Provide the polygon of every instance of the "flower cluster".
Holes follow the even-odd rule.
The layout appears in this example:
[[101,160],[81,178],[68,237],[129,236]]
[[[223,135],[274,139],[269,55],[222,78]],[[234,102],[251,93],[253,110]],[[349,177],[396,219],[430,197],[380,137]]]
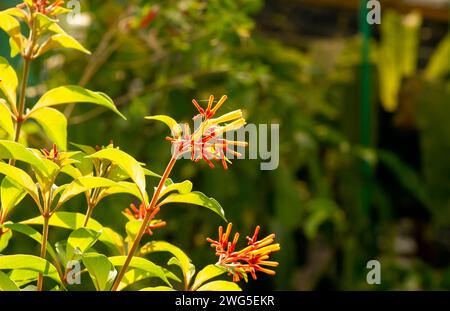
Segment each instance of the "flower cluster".
[[57,148],[56,144],[53,144],[51,149],[49,150],[45,148],[41,150],[43,156],[47,159],[55,162],[58,161],[59,157],[59,152]]
[[146,229],[146,233],[150,235],[153,235],[153,231],[154,229],[163,227],[166,225],[166,221],[156,220],[153,218],[159,213],[160,209],[161,208],[157,207],[151,211],[150,212],[145,205],[146,204],[141,203],[138,209],[134,204],[130,204],[129,208],[125,209],[124,214],[131,220],[144,220],[145,216],[149,212],[151,213],[150,217],[150,221],[148,226]]
[[[58,0],[51,4],[50,1],[46,0],[32,0],[32,7],[36,12],[47,15],[51,15],[57,7],[61,7],[64,3],[64,0]],[[21,4],[17,6],[20,8],[23,8],[27,6],[26,2]]]
[[228,168],[227,162],[231,163],[226,155],[230,154],[237,157],[242,155],[234,150],[236,146],[247,147],[247,142],[227,140],[222,137],[224,133],[237,130],[244,126],[246,122],[240,109],[228,113],[217,118],[213,118],[218,110],[224,103],[227,99],[227,96],[222,96],[220,100],[213,106],[214,100],[214,96],[211,95],[206,109],[202,108],[195,99],[192,101],[199,113],[193,119],[194,121],[201,120],[199,125],[191,135],[188,124],[184,124],[184,134],[177,137],[166,137],[176,147],[179,154],[187,153],[191,153],[191,160],[197,162],[203,159],[211,168],[215,168],[212,160],[217,161],[222,163],[224,170]]
[[258,241],[258,235],[261,228],[257,226],[252,237],[247,236],[248,246],[241,250],[236,251],[236,245],[239,238],[239,233],[235,233],[233,240],[229,241],[232,225],[233,224],[229,223],[225,233],[223,233],[223,227],[219,226],[219,239],[218,241],[207,238],[207,240],[216,251],[216,254],[219,258],[217,265],[218,265],[227,269],[233,277],[233,281],[237,282],[243,279],[247,280],[247,273],[250,273],[254,280],[256,277],[256,270],[271,275],[275,275],[275,271],[274,271],[265,267],[278,267],[278,262],[268,260],[271,254],[280,250],[280,246],[278,243],[274,244],[275,234],[272,234]]

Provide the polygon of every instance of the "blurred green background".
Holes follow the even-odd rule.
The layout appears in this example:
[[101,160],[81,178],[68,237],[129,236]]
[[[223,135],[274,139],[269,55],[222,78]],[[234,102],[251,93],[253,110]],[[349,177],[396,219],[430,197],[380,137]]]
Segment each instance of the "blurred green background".
[[[236,160],[229,171],[183,161],[178,163],[172,178],[176,180],[192,179],[195,188],[219,200],[236,229],[246,236],[259,224],[265,233],[275,232],[283,248],[274,258],[281,263],[274,278],[263,276],[243,287],[249,289],[303,290],[324,289],[391,290],[450,289],[450,45],[448,1],[382,1],[381,24],[368,26],[363,1],[339,0],[302,1],[288,0],[170,0],[158,1],[80,0],[81,14],[70,24],[62,17],[64,27],[94,53],[89,57],[76,52],[55,53],[33,64],[29,96],[38,96],[49,88],[65,84],[80,84],[90,89],[102,91],[110,95],[129,120],[125,122],[106,110],[82,106],[64,110],[70,116],[69,141],[83,144],[106,145],[110,140],[159,173],[170,158],[170,148],[164,137],[168,134],[163,126],[143,119],[145,115],[168,114],[181,121],[189,121],[195,112],[190,99],[207,99],[210,94],[230,97],[223,112],[243,107],[249,123],[260,124],[280,123],[280,164],[275,171],[260,171],[260,160]],[[153,239],[165,239],[184,249],[199,268],[217,260],[205,240],[207,236],[214,237],[221,220],[205,210],[182,207],[171,207],[160,212],[169,225],[155,233]],[[117,196],[102,203],[94,212],[93,218],[123,233],[126,220],[121,213],[132,201],[128,196]],[[368,285],[366,263],[374,258],[381,262],[381,285]],[[7,252],[37,251],[37,245],[16,236]],[[17,221],[38,213],[25,202],[10,217]],[[51,145],[46,137],[36,134],[32,145],[39,147]],[[1,34],[1,55],[9,57],[9,49],[5,35]],[[82,198],[68,210],[86,212]],[[19,2],[2,0],[0,10]],[[27,133],[39,132],[37,125],[28,124]],[[56,242],[62,233],[50,233],[51,242]],[[21,65],[19,57],[11,61],[18,69]]]

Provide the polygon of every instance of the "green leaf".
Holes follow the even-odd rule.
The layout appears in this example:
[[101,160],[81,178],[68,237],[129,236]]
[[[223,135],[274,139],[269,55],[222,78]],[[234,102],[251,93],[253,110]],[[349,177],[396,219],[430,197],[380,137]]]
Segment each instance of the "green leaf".
[[25,196],[26,195],[26,191],[9,177],[4,177],[2,181],[0,189],[1,210],[1,214],[4,220],[8,214],[14,207],[18,205]]
[[[154,276],[153,274],[143,270],[139,269],[136,269],[132,268],[134,269],[129,269],[125,274],[118,287],[119,292],[128,286],[140,281],[146,279],[150,278]],[[176,281],[182,283],[182,282],[178,277],[168,270],[163,268],[165,272],[168,279],[171,279]]]
[[28,18],[27,17],[24,11],[16,7],[12,7],[14,8],[11,8],[1,11],[0,14],[5,14],[9,15],[13,17],[16,17],[24,21]]
[[14,182],[24,188],[33,198],[37,202],[39,201],[39,197],[37,188],[35,184],[29,175],[22,170],[13,166],[0,162],[0,174],[3,174],[8,177]]
[[174,137],[178,137],[181,135],[182,131],[182,130],[179,124],[172,118],[168,116],[164,115],[157,115],[153,116],[148,116],[144,118],[150,120],[155,120],[160,121],[167,125],[171,131],[171,132]]
[[20,23],[13,17],[3,12],[0,12],[0,28],[8,34],[12,40],[14,40],[18,46],[22,46],[22,36],[20,30]]
[[26,270],[22,270],[14,269],[16,270],[12,270],[9,274],[9,278],[19,287],[21,287],[32,282],[36,281],[39,275],[39,273],[34,271]]
[[[141,200],[141,194],[139,189],[137,185],[133,183],[121,181],[122,182],[117,182],[117,185],[112,187],[107,188],[101,191],[100,195],[99,196],[99,200],[101,200],[106,197],[115,194],[125,193],[130,194]],[[148,201],[148,197],[147,193],[144,193],[146,198],[146,201]]]
[[126,119],[118,110],[112,100],[106,95],[104,93],[96,92],[77,86],[69,85],[55,88],[45,93],[39,100],[33,108],[30,113],[30,114],[39,109],[46,107],[54,106],[63,104],[74,103],[89,103],[102,106],[107,108],[111,110],[120,116],[124,119]]
[[0,256],[0,270],[13,270],[17,269],[24,270],[28,270],[38,272],[45,276],[50,278],[54,280],[60,284],[62,284],[57,271],[55,267],[50,263],[46,260],[36,256],[28,255],[6,255],[4,256]]
[[141,225],[143,221],[141,220],[137,220],[133,219],[126,223],[125,227],[127,235],[130,241],[133,241],[138,233],[140,229]]
[[[145,201],[145,192],[146,185],[145,174],[143,169],[140,163],[128,154],[118,149],[112,148],[108,148],[99,151],[87,157],[90,158],[95,158],[106,159],[114,163],[120,167],[136,184],[139,188],[141,194],[141,198]],[[149,204],[146,200],[144,203]]]
[[75,180],[67,186],[60,196],[58,204],[60,205],[77,195],[96,188],[109,187],[117,186],[117,183],[105,178],[99,177],[85,176],[87,177],[81,177]]
[[49,169],[45,162],[31,151],[21,144],[16,142],[4,140],[0,140],[0,159],[14,159],[18,161],[22,161],[31,165],[38,170],[48,175],[50,170]]
[[[14,107],[16,107],[16,93],[18,85],[18,79],[15,71],[5,58],[0,57],[0,90],[6,97],[9,103]],[[0,18],[1,21],[1,15]]]
[[[144,258],[140,257],[133,257],[129,265],[129,269],[130,268],[140,269],[145,271],[162,280],[170,286],[171,285],[168,280],[163,268]],[[109,257],[110,262],[115,266],[123,266],[125,261],[127,257],[125,256],[116,256],[112,257]]]
[[196,290],[203,284],[207,281],[220,275],[226,272],[227,272],[227,270],[212,264],[207,266],[200,271],[198,273],[196,277],[192,286],[191,290],[195,291]]
[[192,182],[191,182],[187,180],[180,183],[175,183],[171,184],[168,186],[164,187],[160,195],[160,199],[161,198],[170,193],[175,191],[179,193],[180,194],[186,194],[191,192],[193,187]]
[[239,285],[233,282],[232,282],[220,280],[219,281],[215,281],[208,283],[197,289],[197,291],[239,291],[243,290],[239,287]]
[[139,290],[142,291],[175,291],[174,289],[166,286],[159,286],[155,287],[147,287]]
[[57,110],[52,108],[45,107],[41,109],[34,111],[30,113],[29,117],[37,121],[49,138],[53,142],[57,145],[59,150],[63,151],[67,151],[67,120],[64,114]]
[[50,17],[41,13],[37,13],[36,16],[37,25],[36,27],[41,34],[47,32],[47,31],[54,32],[54,33],[67,35],[65,31],[57,24],[58,20],[50,18]]
[[[27,225],[18,223],[7,223],[2,226],[16,232],[18,232],[25,235],[34,240],[40,244],[42,243],[42,235],[37,231],[31,227]],[[49,242],[47,245],[47,252],[50,256],[53,261],[57,262],[57,257],[55,251]]]
[[7,106],[5,101],[1,99],[0,100],[0,128],[1,128],[6,131],[10,139],[13,139],[15,134],[14,125],[12,120],[11,113]]
[[169,252],[177,258],[177,263],[181,269],[183,274],[183,277],[187,286],[189,285],[193,275],[195,274],[195,266],[191,262],[190,258],[179,248],[167,242],[163,241],[153,241],[147,243],[141,247],[140,252],[141,255],[145,255],[150,253],[159,252]]
[[425,70],[425,77],[430,80],[442,78],[443,77],[450,72],[450,32],[440,43],[432,55],[428,64]]
[[20,290],[14,282],[4,273],[0,271],[0,291],[20,291]]
[[80,228],[73,231],[70,235],[67,241],[66,250],[65,254],[68,261],[73,260],[76,255],[82,255],[94,245],[100,237],[102,233],[101,231],[95,231],[90,229],[84,228]]
[[85,48],[74,38],[67,34],[60,33],[53,35],[44,42],[40,47],[36,53],[35,57],[39,57],[48,51],[54,49],[61,49],[65,48],[77,50],[86,54],[90,55],[92,53]]
[[91,278],[97,291],[106,291],[110,289],[114,281],[117,274],[117,271],[107,257],[102,254],[88,253],[83,255],[82,259],[83,263],[88,271]]
[[[102,234],[99,238],[99,242],[100,241],[108,246],[113,250],[119,253],[123,253],[123,240],[121,236],[110,228],[104,227],[94,219],[90,218],[88,223],[87,228],[97,231],[102,230]],[[49,221],[49,225],[56,227],[73,230],[83,227],[85,217],[86,216],[80,213],[64,212],[57,212],[52,215]],[[35,225],[43,225],[43,217],[39,216],[34,218],[20,222],[24,224]]]
[[160,204],[163,205],[171,203],[181,203],[192,204],[202,206],[208,208],[216,213],[220,216],[226,221],[225,214],[223,209],[219,203],[213,198],[209,198],[201,192],[194,191],[189,193],[182,194],[178,194],[174,193],[165,198]]
[[0,233],[0,252],[1,252],[7,247],[12,236],[12,232],[13,231],[9,230],[5,232],[4,231],[1,235]]

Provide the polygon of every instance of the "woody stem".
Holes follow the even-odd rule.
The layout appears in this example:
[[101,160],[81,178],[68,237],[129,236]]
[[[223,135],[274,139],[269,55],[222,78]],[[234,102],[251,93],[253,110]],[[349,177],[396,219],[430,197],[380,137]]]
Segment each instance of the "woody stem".
[[174,154],[171,159],[167,166],[163,175],[160,180],[158,185],[154,193],[151,201],[147,209],[145,217],[141,225],[138,233],[135,238],[124,263],[112,287],[111,291],[116,291],[121,281],[125,274],[132,259],[149,224],[150,219],[151,215],[154,210],[160,194],[166,181],[168,178],[177,160],[178,156],[177,154]]

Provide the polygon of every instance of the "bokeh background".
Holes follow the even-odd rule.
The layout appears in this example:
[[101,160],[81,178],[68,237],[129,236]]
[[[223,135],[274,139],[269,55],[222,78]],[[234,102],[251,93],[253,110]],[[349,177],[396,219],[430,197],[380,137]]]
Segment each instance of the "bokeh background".
[[[33,64],[29,96],[38,96],[50,88],[64,84],[80,84],[90,89],[102,91],[111,96],[129,121],[124,121],[104,109],[81,106],[66,108],[65,113],[70,116],[69,141],[83,144],[104,145],[111,141],[160,173],[170,157],[166,127],[143,119],[145,115],[166,114],[187,122],[195,112],[190,100],[226,94],[230,97],[223,112],[243,107],[249,122],[257,124],[280,123],[280,164],[275,171],[260,171],[260,160],[237,160],[228,171],[184,161],[178,163],[172,178],[176,180],[192,179],[195,188],[219,200],[236,229],[246,236],[259,224],[265,233],[275,232],[283,248],[274,258],[280,262],[276,277],[263,277],[242,287],[249,289],[302,290],[326,289],[365,290],[413,290],[450,289],[450,59],[449,0],[382,0],[381,25],[368,25],[362,0],[164,0],[158,1],[80,0],[81,14],[70,24],[63,18],[66,30],[77,37],[93,54],[89,57],[76,52],[55,53]],[[210,212],[194,208],[170,207],[161,212],[169,226],[156,232],[154,239],[166,239],[185,250],[199,268],[216,261],[215,255],[204,239],[214,237],[221,220]],[[133,200],[126,196],[117,196],[104,202],[94,210],[94,218],[122,233],[126,220],[121,213]],[[381,262],[381,285],[367,285],[367,262],[373,258]],[[8,252],[37,251],[37,245],[19,237],[13,240]],[[35,133],[32,144],[37,148],[51,145],[36,126],[29,122],[26,132]],[[25,202],[13,212],[12,219],[17,221],[38,213]],[[0,34],[0,54],[8,58],[9,50],[5,35]],[[67,210],[85,212],[84,202],[80,197]],[[15,4],[19,1],[1,0],[0,10]],[[18,69],[21,65],[19,57],[11,61]],[[52,233],[50,237],[55,243],[59,237]]]

